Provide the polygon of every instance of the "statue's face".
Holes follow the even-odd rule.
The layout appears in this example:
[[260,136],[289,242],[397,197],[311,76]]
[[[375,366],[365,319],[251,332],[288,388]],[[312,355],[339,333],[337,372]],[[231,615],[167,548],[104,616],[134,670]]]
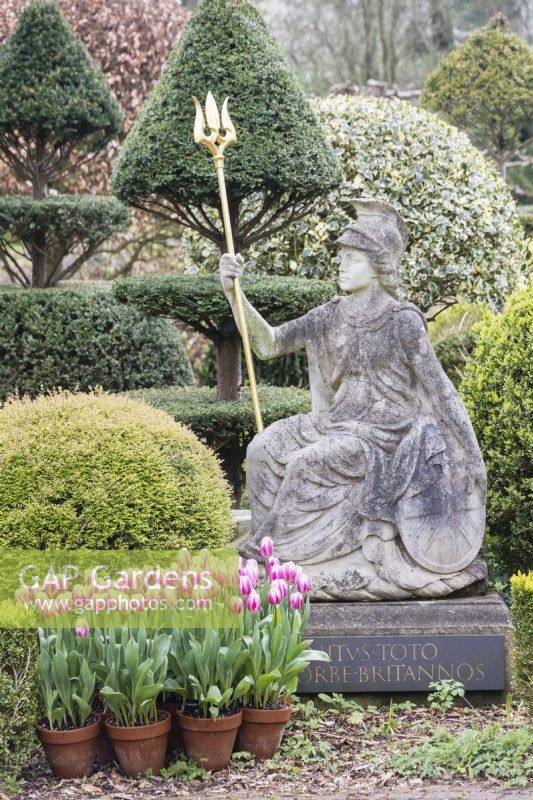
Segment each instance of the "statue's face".
[[341,246],[339,253],[340,258],[339,271],[339,286],[341,290],[348,292],[355,292],[363,290],[367,287],[376,279],[377,275],[372,265],[367,252],[353,247],[345,246]]

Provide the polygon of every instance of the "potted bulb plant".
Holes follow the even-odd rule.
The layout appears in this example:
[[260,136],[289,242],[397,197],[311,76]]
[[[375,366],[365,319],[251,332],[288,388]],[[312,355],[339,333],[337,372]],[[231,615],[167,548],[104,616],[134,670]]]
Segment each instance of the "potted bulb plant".
[[310,649],[312,640],[302,640],[302,632],[309,618],[309,580],[299,567],[291,562],[280,564],[273,554],[273,541],[266,537],[261,541],[260,552],[266,560],[266,579],[259,581],[256,562],[252,560],[241,564],[241,588],[246,598],[244,613],[244,640],[248,653],[243,670],[254,681],[242,701],[242,722],[237,739],[237,749],[252,753],[258,761],[272,758],[279,747],[286,726],[292,714],[291,695],[296,691],[299,673],[306,669],[311,660],[327,661],[329,656],[325,652]]
[[209,772],[225,768],[229,762],[242,716],[238,702],[252,686],[252,679],[247,675],[238,680],[247,656],[240,628],[217,632],[212,629],[205,629],[200,642],[193,633],[188,635],[188,648],[185,661],[182,666],[185,691],[184,709],[178,713],[185,751],[189,758]]
[[133,777],[150,770],[157,776],[164,765],[168,737],[171,727],[170,713],[156,709],[156,701],[164,686],[167,670],[167,657],[170,644],[169,636],[159,633],[148,639],[144,629],[122,631],[122,642],[112,641],[113,655],[112,664],[101,691],[106,707],[114,715],[105,722],[107,733],[113,744],[118,761],[126,776]]
[[38,674],[40,693],[46,717],[37,724],[37,732],[52,772],[57,778],[79,778],[90,774],[94,765],[97,742],[100,731],[100,723],[92,708],[95,686],[95,677],[85,654],[77,648],[76,638],[71,631],[61,629],[56,632],[39,631],[40,653],[38,660]]

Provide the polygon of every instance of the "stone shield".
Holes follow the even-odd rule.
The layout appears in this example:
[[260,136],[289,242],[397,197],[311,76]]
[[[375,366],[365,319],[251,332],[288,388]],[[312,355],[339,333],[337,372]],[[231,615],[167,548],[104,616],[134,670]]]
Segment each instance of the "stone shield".
[[442,481],[416,492],[407,492],[398,502],[396,508],[396,522],[404,548],[416,563],[436,573],[445,574],[463,569],[474,560],[482,545],[485,527],[485,515],[484,490],[476,484],[472,492],[461,491],[452,493],[446,491],[446,482]]

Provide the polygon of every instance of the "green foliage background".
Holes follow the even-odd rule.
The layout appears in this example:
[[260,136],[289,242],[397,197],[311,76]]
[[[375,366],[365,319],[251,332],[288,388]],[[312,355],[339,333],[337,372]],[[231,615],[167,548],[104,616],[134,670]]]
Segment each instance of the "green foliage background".
[[445,58],[428,78],[421,99],[421,106],[427,110],[441,113],[449,122],[467,131],[475,143],[482,149],[488,148],[493,155],[510,153],[533,134],[533,55],[527,43],[512,31],[501,17],[496,17],[487,25],[473,33],[468,39]]
[[114,392],[143,387],[192,383],[192,372],[179,335],[168,320],[144,318],[138,310],[119,303],[109,294],[97,291],[86,292],[61,289],[27,291],[5,288],[0,294],[0,401],[16,392],[33,397],[52,388],[87,390],[97,385]]
[[517,570],[530,567],[533,563],[533,539],[531,532],[533,481],[531,454],[533,449],[533,339],[533,287],[512,296],[503,315],[496,315],[479,324],[477,331],[477,345],[466,369],[461,391],[479,442],[487,468],[488,478],[487,523],[487,540],[489,555],[495,560],[497,568],[509,574]]
[[8,402],[0,410],[0,547],[47,549],[106,549],[137,549],[145,547],[165,549],[214,547],[226,542],[232,528],[228,489],[215,456],[187,429],[177,424],[168,414],[125,397],[98,393],[74,394],[60,392],[49,396]]
[[520,573],[511,577],[512,604],[511,609],[513,625],[513,683],[519,694],[526,701],[529,713],[533,715],[533,673],[531,668],[533,661],[533,569],[526,573]]

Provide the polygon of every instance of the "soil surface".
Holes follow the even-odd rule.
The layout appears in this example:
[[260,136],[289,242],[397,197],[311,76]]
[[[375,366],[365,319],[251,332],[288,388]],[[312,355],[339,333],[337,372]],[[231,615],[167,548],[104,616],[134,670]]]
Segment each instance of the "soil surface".
[[407,752],[430,737],[437,727],[442,727],[456,735],[469,728],[481,728],[498,723],[504,732],[527,726],[526,714],[519,708],[506,709],[499,705],[482,708],[457,708],[444,713],[421,706],[404,710],[396,707],[392,718],[387,708],[366,711],[361,719],[349,722],[350,712],[337,714],[330,710],[323,712],[302,704],[297,707],[285,735],[281,750],[273,760],[255,766],[247,754],[237,754],[229,767],[221,772],[195,777],[198,770],[190,769],[181,757],[181,765],[172,769],[174,777],[143,777],[133,780],[124,777],[116,765],[97,771],[89,779],[58,782],[52,778],[41,750],[36,751],[25,773],[19,796],[22,800],[69,800],[81,798],[100,800],[172,800],[225,797],[229,800],[287,800],[318,797],[322,800],[424,800],[532,800],[533,783],[527,788],[506,786],[504,781],[494,778],[471,779],[465,776],[444,772],[434,780],[400,777],[389,767],[393,755]]

